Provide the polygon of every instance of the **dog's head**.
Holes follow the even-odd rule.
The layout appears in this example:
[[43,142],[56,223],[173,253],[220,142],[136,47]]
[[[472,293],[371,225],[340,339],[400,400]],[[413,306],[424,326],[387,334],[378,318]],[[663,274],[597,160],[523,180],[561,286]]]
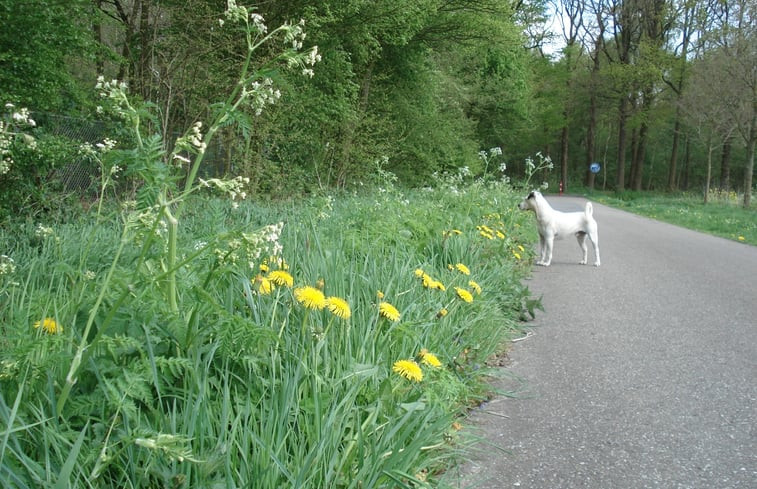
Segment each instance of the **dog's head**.
[[518,208],[521,210],[530,210],[535,211],[537,205],[536,201],[542,195],[537,191],[531,191],[526,198],[525,198],[519,203]]

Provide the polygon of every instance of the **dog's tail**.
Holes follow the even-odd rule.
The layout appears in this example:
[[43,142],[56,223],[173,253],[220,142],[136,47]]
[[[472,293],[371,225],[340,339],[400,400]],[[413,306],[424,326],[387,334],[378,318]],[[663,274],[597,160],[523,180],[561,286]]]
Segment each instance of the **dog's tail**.
[[593,213],[593,207],[591,203],[592,202],[587,202],[585,206],[585,213],[587,217],[592,217]]

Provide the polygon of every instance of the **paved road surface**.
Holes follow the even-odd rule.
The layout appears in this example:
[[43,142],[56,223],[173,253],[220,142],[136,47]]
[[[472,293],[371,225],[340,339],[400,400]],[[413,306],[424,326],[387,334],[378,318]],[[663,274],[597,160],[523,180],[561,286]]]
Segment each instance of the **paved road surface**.
[[[499,397],[475,412],[471,420],[485,439],[475,460],[462,467],[457,483],[463,489],[652,488],[695,488],[700,489],[757,488],[757,248],[697,233],[594,204],[594,214],[598,221],[602,267],[577,266],[581,254],[575,239],[556,241],[552,266],[536,268],[528,285],[536,296],[544,294],[545,311],[530,325],[535,335],[514,345],[511,365],[497,384],[501,389],[517,392],[517,398]],[[583,199],[551,196],[550,203],[559,210],[582,210]]]

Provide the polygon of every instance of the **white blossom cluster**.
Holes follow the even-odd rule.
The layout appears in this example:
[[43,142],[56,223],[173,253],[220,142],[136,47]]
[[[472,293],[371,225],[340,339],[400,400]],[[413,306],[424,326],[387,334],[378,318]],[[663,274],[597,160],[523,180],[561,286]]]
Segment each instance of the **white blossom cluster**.
[[[317,46],[313,46],[301,59],[290,59],[290,67],[294,64],[302,65],[302,74],[311,78],[315,75],[312,68],[316,63],[321,61],[321,55],[319,54]],[[286,30],[285,40],[291,43],[293,51],[300,51],[303,47],[303,42],[306,38],[306,34],[304,30],[305,22],[303,19],[297,24],[285,26]]]
[[[227,0],[227,8],[224,14],[226,20],[233,22],[246,22],[248,15],[248,9],[244,6],[238,6],[235,0]],[[220,18],[219,22],[222,27],[224,23],[224,20]]]
[[176,140],[171,157],[172,161],[175,161],[176,167],[180,166],[184,163],[189,163],[190,159],[178,153],[184,151],[194,154],[201,154],[205,152],[207,148],[207,143],[203,140],[202,129],[203,125],[201,121],[197,121],[187,133]]
[[[115,148],[118,143],[115,139],[106,138],[101,142],[97,143],[94,145],[88,142],[83,143],[79,148],[79,152],[84,156],[92,158],[96,160],[102,164],[102,156]],[[116,177],[122,168],[117,165],[113,165],[108,171],[111,176]]]
[[223,264],[235,265],[238,263],[247,263],[251,270],[257,270],[257,265],[261,256],[280,256],[283,250],[283,248],[279,241],[283,226],[283,222],[278,223],[265,226],[258,230],[247,233],[243,232],[238,236],[228,241],[224,248],[215,248],[214,253],[218,261]]
[[55,235],[54,231],[52,227],[47,227],[38,222],[37,228],[35,230],[35,235],[37,238],[44,239],[51,237]]
[[270,78],[266,78],[261,82],[254,82],[250,84],[250,89],[244,86],[243,95],[249,97],[249,104],[254,110],[256,116],[260,116],[267,105],[274,105],[281,96],[281,91],[273,88],[273,82]]
[[263,17],[259,14],[255,13],[250,13],[246,7],[237,5],[236,0],[227,0],[227,8],[224,14],[225,19],[219,19],[219,25],[223,26],[226,21],[233,22],[240,22],[245,23],[249,20],[257,32],[261,35],[267,34],[268,30]]
[[[117,116],[122,118],[126,118],[128,114],[128,100],[127,98],[128,86],[126,82],[116,80],[106,81],[102,75],[97,78],[95,88],[102,99],[106,99],[110,101]],[[105,111],[102,106],[97,106],[97,112],[101,114]]]
[[[531,157],[527,157],[525,161],[526,167],[525,171],[526,175],[526,181],[529,182],[533,175],[542,170],[552,170],[554,166],[550,156],[543,156],[540,151],[535,154],[539,163],[535,163]],[[540,186],[541,190],[546,190],[548,187],[548,182],[544,181]]]
[[[31,120],[30,114],[27,108],[22,108],[17,111],[12,113],[12,118],[17,124],[32,127],[36,127],[36,123],[32,118]],[[13,108],[13,104],[6,104],[6,108]]]
[[16,267],[14,260],[8,256],[3,254],[4,255],[0,255],[0,276],[5,275],[9,275],[15,273]]
[[245,189],[251,180],[247,177],[238,176],[231,179],[226,179],[212,178],[207,180],[200,178],[199,181],[201,187],[214,188],[229,196],[233,202],[232,205],[235,209],[238,205],[237,199],[244,200],[247,196]]
[[102,142],[97,143],[94,145],[88,142],[83,143],[79,148],[80,153],[84,155],[91,156],[95,156],[106,153],[110,151],[117,145],[117,141],[109,138],[105,138]]
[[10,103],[5,103],[5,110],[11,113],[9,121],[0,120],[0,175],[8,173],[15,162],[12,157],[11,148],[12,143],[15,137],[20,134],[24,142],[32,149],[36,148],[36,141],[30,135],[16,132],[19,128],[32,128],[36,126],[36,122],[31,118],[28,109],[24,108],[16,110],[14,104]]
[[261,15],[254,13],[250,14],[250,19],[255,27],[259,33],[264,34],[268,33],[268,29],[265,24],[264,19]]

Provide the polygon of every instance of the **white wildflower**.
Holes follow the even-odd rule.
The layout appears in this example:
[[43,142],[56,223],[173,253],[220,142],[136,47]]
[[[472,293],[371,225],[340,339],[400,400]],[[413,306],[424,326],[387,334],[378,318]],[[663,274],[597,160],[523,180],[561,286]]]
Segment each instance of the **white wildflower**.
[[16,268],[15,263],[13,259],[6,255],[0,255],[0,276],[5,275],[9,275],[15,272]]
[[36,237],[44,239],[50,237],[54,235],[54,231],[52,227],[48,227],[44,226],[40,223],[38,223],[38,225],[36,229],[35,230],[35,235]]

